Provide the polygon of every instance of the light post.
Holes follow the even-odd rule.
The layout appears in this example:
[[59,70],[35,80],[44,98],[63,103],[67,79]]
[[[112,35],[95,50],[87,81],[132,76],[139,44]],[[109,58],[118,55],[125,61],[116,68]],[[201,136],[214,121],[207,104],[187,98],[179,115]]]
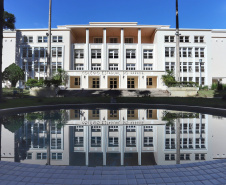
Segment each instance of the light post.
[[24,67],[25,71],[25,82],[27,82],[27,67],[28,63],[27,59],[24,59],[24,63],[25,69]]
[[200,75],[199,86],[202,87],[202,73],[201,75],[202,72],[201,67],[202,63],[202,59],[199,59],[200,69]]

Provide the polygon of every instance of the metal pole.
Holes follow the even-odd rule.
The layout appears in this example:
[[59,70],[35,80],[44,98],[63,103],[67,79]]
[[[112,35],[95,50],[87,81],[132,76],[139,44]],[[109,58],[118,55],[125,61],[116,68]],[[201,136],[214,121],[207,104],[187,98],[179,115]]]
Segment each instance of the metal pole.
[[176,164],[180,164],[180,121],[178,117],[176,120]]
[[180,81],[180,62],[179,47],[179,34],[180,36],[179,31],[179,22],[178,7],[178,0],[176,0],[176,35],[175,33],[176,37],[176,66],[175,77],[177,81]]
[[51,77],[51,12],[52,0],[49,0],[49,18],[48,31],[48,35],[47,33],[48,39],[48,50],[47,65],[47,79],[50,79]]

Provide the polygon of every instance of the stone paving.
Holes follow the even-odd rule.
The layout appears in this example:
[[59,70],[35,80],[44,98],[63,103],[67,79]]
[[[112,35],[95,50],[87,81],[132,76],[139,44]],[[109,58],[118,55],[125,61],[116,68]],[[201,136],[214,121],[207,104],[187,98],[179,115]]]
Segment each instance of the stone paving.
[[26,164],[0,161],[0,185],[12,185],[16,184],[20,185],[53,184],[132,184],[130,185],[136,184],[143,185],[141,184],[183,185],[199,185],[203,184],[208,185],[217,184],[221,185],[226,183],[226,159],[218,160],[213,161],[178,165],[160,166],[142,166],[120,167],[94,167],[78,166],[80,167],[72,166],[47,166]]

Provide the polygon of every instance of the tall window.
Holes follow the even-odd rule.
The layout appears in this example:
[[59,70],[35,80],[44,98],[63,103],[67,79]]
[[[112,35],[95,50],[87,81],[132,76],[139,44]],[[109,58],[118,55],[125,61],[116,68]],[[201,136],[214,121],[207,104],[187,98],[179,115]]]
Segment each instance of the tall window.
[[83,59],[84,57],[84,50],[82,49],[75,49],[74,52],[74,57],[77,59]]
[[57,57],[55,56],[59,57],[62,57],[62,47],[52,47],[52,57]]
[[133,38],[125,38],[125,43],[133,43]]
[[144,147],[153,147],[153,137],[144,137]]
[[111,147],[118,147],[119,146],[119,142],[118,137],[109,137],[109,142],[108,146]]
[[127,78],[127,88],[135,88],[135,78],[129,78],[131,77]]
[[182,47],[184,48],[180,48],[180,57],[183,57],[181,56],[186,57],[192,57],[192,48]]
[[134,49],[127,49],[126,52],[126,58],[131,59],[136,58],[136,50]]
[[136,147],[136,137],[126,137],[126,147]]
[[118,38],[110,38],[110,43],[118,43]]
[[99,77],[95,77],[97,78],[92,78],[92,88],[99,88],[100,87],[99,84],[100,84],[99,81]]
[[91,147],[101,147],[101,137],[91,137]]
[[94,38],[94,43],[102,43],[102,38]]
[[153,50],[152,49],[150,50],[143,50],[143,55],[144,59],[152,59],[153,57]]
[[74,85],[76,86],[80,86],[80,77],[76,77],[75,80]]
[[117,88],[117,78],[110,78],[109,81],[110,84],[110,88]]
[[109,52],[109,58],[118,58],[118,49],[110,49]]
[[165,62],[165,70],[167,71],[171,71],[175,70],[175,62]]
[[152,78],[149,77],[145,80],[147,80],[147,86],[152,86],[153,85]]
[[194,38],[194,42],[197,43],[203,43],[204,41],[204,36],[195,36]]
[[165,36],[165,42],[175,42],[175,36]]
[[52,38],[52,42],[63,42],[63,37],[61,36],[53,36]]
[[175,48],[173,47],[166,47],[165,50],[165,57],[174,57],[175,55]]
[[95,58],[93,59],[97,58],[95,59],[101,58],[101,49],[92,49],[91,52],[91,58]]
[[46,36],[38,36],[38,43],[43,43],[41,42],[46,43],[48,42],[48,37]]

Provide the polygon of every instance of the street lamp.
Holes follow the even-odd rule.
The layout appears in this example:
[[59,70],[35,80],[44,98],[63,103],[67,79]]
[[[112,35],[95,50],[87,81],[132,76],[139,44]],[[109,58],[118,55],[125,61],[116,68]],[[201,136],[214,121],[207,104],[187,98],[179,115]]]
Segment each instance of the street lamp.
[[199,59],[200,69],[200,76],[199,85],[201,88],[202,84],[202,76],[201,71],[202,73],[201,67],[202,63],[202,59]]

